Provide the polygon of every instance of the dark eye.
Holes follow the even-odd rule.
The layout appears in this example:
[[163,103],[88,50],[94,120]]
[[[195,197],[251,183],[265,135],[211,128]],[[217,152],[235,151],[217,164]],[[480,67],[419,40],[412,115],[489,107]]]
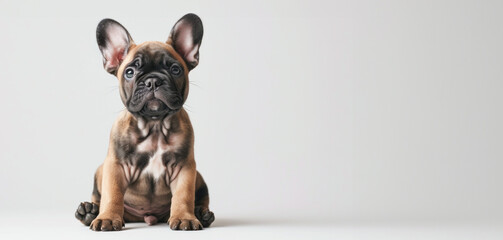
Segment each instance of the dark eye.
[[176,64],[173,64],[170,68],[170,70],[171,74],[175,75],[179,75],[181,72],[182,71],[180,66]]
[[124,73],[124,77],[128,80],[130,80],[134,77],[134,73],[135,73],[133,68],[127,68]]

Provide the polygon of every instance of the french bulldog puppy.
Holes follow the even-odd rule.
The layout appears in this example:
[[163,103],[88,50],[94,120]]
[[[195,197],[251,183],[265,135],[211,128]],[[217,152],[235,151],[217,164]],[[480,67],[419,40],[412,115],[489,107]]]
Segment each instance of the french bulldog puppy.
[[199,230],[210,225],[214,220],[214,214],[208,209],[209,201],[208,188],[196,167],[194,156],[194,134],[189,117],[183,107],[189,92],[189,72],[199,64],[199,51],[203,34],[203,27],[200,18],[194,14],[186,14],[174,25],[166,42],[150,41],[136,45],[127,30],[119,23],[111,19],[104,19],[98,24],[96,32],[98,45],[102,55],[105,70],[118,78],[120,96],[126,108],[118,117],[111,130],[108,152],[105,161],[96,171],[91,202],[83,202],[78,206],[75,217],[94,231],[112,231],[121,230],[125,222],[145,222],[151,225],[160,222],[167,222],[172,230]]

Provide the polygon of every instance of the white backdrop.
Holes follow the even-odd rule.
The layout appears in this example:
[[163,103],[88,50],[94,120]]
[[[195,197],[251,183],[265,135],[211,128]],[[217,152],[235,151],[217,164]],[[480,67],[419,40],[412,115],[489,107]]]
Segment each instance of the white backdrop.
[[136,42],[151,40],[165,41],[174,22],[189,11],[202,17],[205,30],[200,55],[200,65],[190,73],[191,87],[186,107],[194,125],[196,140],[196,162],[209,186],[212,208],[218,217],[235,216],[330,218],[342,220],[361,219],[500,219],[503,212],[503,162],[503,94],[503,32],[502,1],[258,1],[247,1],[136,1],[88,1],[71,3],[67,1],[0,1],[0,48],[1,110],[0,159],[0,212],[59,212],[71,215],[78,203],[90,198],[94,170],[105,158],[111,125],[122,107],[115,78],[104,71],[95,38],[95,26],[104,17],[114,18],[127,28]]

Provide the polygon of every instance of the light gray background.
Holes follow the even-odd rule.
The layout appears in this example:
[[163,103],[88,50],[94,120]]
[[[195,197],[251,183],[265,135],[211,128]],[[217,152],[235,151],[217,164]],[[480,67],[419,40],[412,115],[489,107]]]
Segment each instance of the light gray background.
[[127,28],[136,42],[151,40],[165,41],[175,21],[188,12],[195,12],[202,18],[205,30],[200,55],[200,65],[190,73],[191,88],[186,107],[191,117],[196,136],[195,151],[198,168],[209,185],[212,208],[220,219],[227,219],[228,223],[246,221],[248,215],[261,219],[330,219],[334,221],[437,220],[501,220],[503,212],[503,162],[503,94],[503,4],[499,1],[184,1],[81,1],[2,1],[0,5],[0,101],[1,105],[0,162],[0,211],[6,214],[59,213],[71,216],[78,202],[90,199],[94,170],[105,158],[111,125],[122,107],[115,78],[104,71],[95,38],[95,26],[104,17],[114,18]]

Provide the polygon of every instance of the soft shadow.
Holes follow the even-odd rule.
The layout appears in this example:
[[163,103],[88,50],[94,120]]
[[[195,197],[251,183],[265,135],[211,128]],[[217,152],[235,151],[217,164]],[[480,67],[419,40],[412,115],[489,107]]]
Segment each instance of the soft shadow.
[[[298,218],[293,217],[289,218],[252,217],[250,218],[244,217],[240,218],[224,217],[217,217],[214,221],[209,228],[217,228],[234,227],[238,226],[242,227],[251,226],[296,226],[303,225],[301,226],[316,225],[323,225],[329,223],[335,223],[335,221],[321,218],[320,219]],[[140,222],[138,223],[126,223],[124,230],[130,230],[146,228],[153,227],[163,227],[168,226],[167,223],[159,223],[155,225],[150,226],[145,223]]]
[[[143,223],[126,223],[124,228],[121,230],[131,230],[144,228],[151,227],[151,226],[147,225],[149,224]],[[156,226],[155,224],[154,226]]]
[[261,221],[249,219],[242,219],[224,218],[216,218],[214,222],[211,224],[210,228],[226,227],[237,226],[245,226],[260,225],[261,223]]
[[257,218],[216,218],[215,222],[209,228],[231,227],[238,226],[274,226],[289,225],[287,226],[296,225],[306,225],[313,224],[313,221],[291,218],[265,218],[261,219]]

